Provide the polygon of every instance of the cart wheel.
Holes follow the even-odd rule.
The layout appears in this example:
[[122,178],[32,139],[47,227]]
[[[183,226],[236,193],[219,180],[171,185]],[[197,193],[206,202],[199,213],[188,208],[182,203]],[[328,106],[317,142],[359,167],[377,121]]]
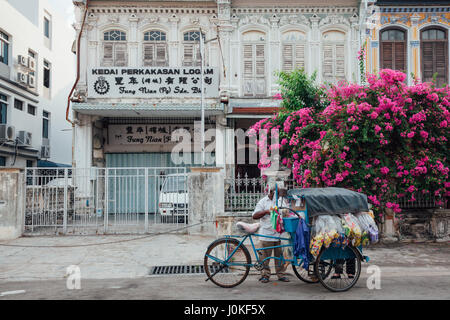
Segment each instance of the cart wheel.
[[[310,284],[319,282],[318,278],[315,276],[314,269],[314,265],[310,264],[308,268],[310,270],[307,270],[300,266],[296,266],[292,263],[292,268],[295,274],[298,278],[306,283],[310,283]],[[310,276],[312,275],[313,277]]]
[[[292,265],[295,275],[301,280],[307,283],[316,283],[320,282],[316,275],[315,263],[311,262],[309,265],[308,270],[304,269],[303,267],[299,266]],[[326,279],[327,275],[331,272],[331,266],[328,264],[320,263],[319,268],[319,272],[321,272]]]
[[[244,281],[248,275],[250,269],[251,261],[250,254],[245,246],[238,244],[240,243],[237,239],[229,238],[223,238],[217,240],[210,244],[205,254],[204,261],[204,269],[209,279],[215,284],[221,287],[228,288],[235,287]],[[233,254],[229,261],[231,265],[225,265],[217,261],[224,261],[228,259],[233,252]]]
[[[361,270],[361,260],[360,255],[356,248],[348,246],[343,249],[336,247],[322,248],[322,249],[317,258],[315,264],[316,275],[323,286],[329,290],[335,292],[341,292],[346,291],[353,287],[359,279]],[[326,266],[328,272],[318,272],[322,266]]]

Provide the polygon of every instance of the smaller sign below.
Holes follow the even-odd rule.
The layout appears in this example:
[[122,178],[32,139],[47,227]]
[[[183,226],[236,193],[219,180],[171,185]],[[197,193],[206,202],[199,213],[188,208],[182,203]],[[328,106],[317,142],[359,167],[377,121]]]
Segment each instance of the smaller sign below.
[[[193,142],[195,137],[200,138],[200,133],[195,134],[196,127],[192,124],[127,124],[123,125],[109,125],[108,127],[109,145],[149,145],[172,144],[178,143],[178,141],[173,140],[172,133],[177,130],[183,130],[183,132],[190,134],[191,141]],[[205,127],[205,130],[214,127],[209,125]]]

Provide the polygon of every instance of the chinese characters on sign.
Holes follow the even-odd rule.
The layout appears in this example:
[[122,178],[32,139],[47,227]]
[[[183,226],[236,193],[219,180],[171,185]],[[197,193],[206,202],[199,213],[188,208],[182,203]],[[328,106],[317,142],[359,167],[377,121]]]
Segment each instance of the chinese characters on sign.
[[[104,98],[134,98],[171,97],[200,97],[201,93],[201,72],[200,68],[181,68],[155,67],[153,68],[94,68],[90,70],[88,78],[89,97]],[[204,94],[205,98],[219,97],[219,78],[217,68],[205,68],[203,77],[204,85]]]
[[149,124],[129,124],[127,125],[110,125],[108,128],[109,144],[116,145],[128,145],[133,144],[137,145],[160,144],[175,144],[179,141],[174,141],[172,138],[172,133],[179,129],[190,134],[191,141],[193,141],[195,127],[191,124],[171,124],[167,125]]

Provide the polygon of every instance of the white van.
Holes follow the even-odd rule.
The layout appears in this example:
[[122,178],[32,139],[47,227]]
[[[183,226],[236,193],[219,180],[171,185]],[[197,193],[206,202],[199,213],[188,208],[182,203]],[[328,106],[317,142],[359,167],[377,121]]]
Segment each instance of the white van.
[[158,207],[162,222],[175,222],[176,220],[187,223],[188,209],[188,204],[187,181],[185,175],[173,174],[169,174],[164,178],[159,195]]

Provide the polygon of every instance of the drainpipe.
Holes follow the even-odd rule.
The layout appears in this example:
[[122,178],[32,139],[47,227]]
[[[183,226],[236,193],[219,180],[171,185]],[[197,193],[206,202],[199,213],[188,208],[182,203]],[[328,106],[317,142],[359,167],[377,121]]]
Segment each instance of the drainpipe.
[[66,120],[74,126],[74,122],[69,119],[69,113],[71,98],[74,91],[78,83],[80,76],[80,42],[86,18],[89,4],[89,0],[86,0],[85,10],[84,13],[82,23],[79,34],[78,33],[77,46],[77,52],[76,50],[77,58],[77,74],[75,82],[68,96],[66,112]]
[[74,152],[75,134],[74,129],[75,125],[74,121],[73,121],[69,119],[69,114],[70,104],[72,100],[72,96],[75,89],[78,83],[80,76],[80,47],[81,37],[83,30],[86,18],[89,5],[89,0],[86,0],[85,8],[83,16],[83,18],[77,41],[77,48],[76,52],[77,58],[77,74],[75,82],[68,96],[67,102],[66,115],[66,119],[72,126],[72,166],[75,167],[74,158]]

